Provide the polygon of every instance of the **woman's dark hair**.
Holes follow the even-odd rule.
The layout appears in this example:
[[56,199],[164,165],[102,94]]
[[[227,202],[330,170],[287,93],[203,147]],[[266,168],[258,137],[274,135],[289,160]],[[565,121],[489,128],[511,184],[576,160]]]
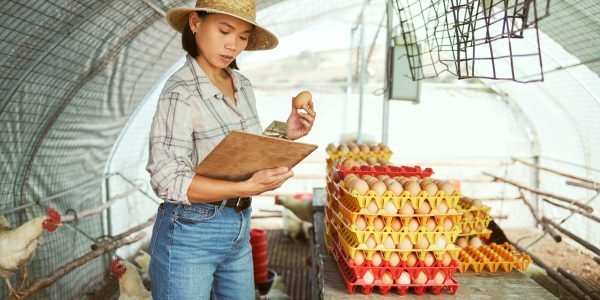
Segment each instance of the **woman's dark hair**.
[[[194,35],[190,28],[189,23],[183,28],[182,37],[182,46],[185,51],[191,56],[195,58],[200,54],[195,39]],[[229,65],[230,68],[237,70],[239,70],[235,58]],[[208,13],[204,11],[196,11],[197,15],[202,19],[206,17]]]

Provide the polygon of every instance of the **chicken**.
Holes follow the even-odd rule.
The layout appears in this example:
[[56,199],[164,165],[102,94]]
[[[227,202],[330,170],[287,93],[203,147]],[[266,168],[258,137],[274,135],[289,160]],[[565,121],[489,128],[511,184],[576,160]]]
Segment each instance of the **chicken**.
[[119,283],[120,293],[119,300],[152,300],[152,295],[143,285],[142,279],[135,266],[129,262],[125,261],[121,262],[117,257],[112,261],[111,268],[111,274],[119,279]]
[[295,215],[303,221],[311,223],[313,222],[313,216],[312,201],[302,200],[295,199],[291,197],[284,197],[276,196],[275,201],[276,204],[282,205],[293,212]]
[[273,281],[273,283],[267,294],[264,297],[264,299],[275,300],[288,300],[291,298],[285,293],[286,289],[282,277],[278,275],[276,275]]
[[145,287],[149,288],[151,283],[151,280],[148,273],[151,256],[146,252],[142,250],[140,250],[140,254],[134,258],[134,260],[140,267],[142,272],[141,273],[141,277]]
[[19,289],[27,282],[28,278],[27,265],[33,256],[37,247],[39,242],[39,238],[45,230],[51,233],[55,231],[61,225],[61,218],[57,211],[49,207],[47,210],[48,215],[34,218],[13,230],[7,220],[3,216],[0,220],[0,277],[2,277],[8,288],[8,296],[14,295],[17,299],[23,295],[15,290],[12,286],[9,279],[17,269],[21,269],[21,283]]
[[289,210],[284,208],[282,212],[282,217],[284,233],[290,237],[295,241],[298,241],[302,233],[307,240],[310,236],[308,231],[312,228],[312,224],[308,222],[305,222],[298,218],[294,213]]

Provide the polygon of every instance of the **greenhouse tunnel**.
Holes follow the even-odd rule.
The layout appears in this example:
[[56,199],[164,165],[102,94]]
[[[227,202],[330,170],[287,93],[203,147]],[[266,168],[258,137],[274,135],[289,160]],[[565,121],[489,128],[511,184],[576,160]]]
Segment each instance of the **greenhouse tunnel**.
[[[593,0],[531,1],[549,3],[549,15],[539,21],[539,35],[522,39],[521,49],[540,49],[540,61],[502,61],[493,68],[509,68],[525,77],[538,75],[535,68],[543,68],[543,80],[527,83],[489,78],[458,79],[446,71],[421,80],[417,102],[384,100],[389,40],[385,21],[387,0],[326,0],[257,0],[257,20],[278,35],[279,47],[268,51],[246,51],[238,58],[239,70],[253,82],[262,128],[275,120],[287,120],[291,98],[304,89],[312,91],[318,116],[311,133],[299,141],[318,145],[318,149],[293,169],[296,175],[279,189],[253,198],[253,213],[259,225],[268,220],[280,224],[280,218],[266,216],[282,206],[274,206],[274,197],[308,193],[326,186],[327,146],[331,143],[337,145],[359,136],[366,143],[385,143],[394,153],[391,161],[400,165],[431,167],[438,178],[459,182],[462,195],[481,200],[491,208],[490,215],[512,242],[552,267],[571,270],[591,291],[588,299],[597,299],[600,287],[600,225],[598,221],[600,204],[600,2]],[[98,256],[67,272],[51,284],[32,293],[30,299],[100,299],[118,291],[118,282],[108,274],[111,259],[117,255],[127,260],[147,246],[158,205],[163,201],[154,194],[146,168],[150,127],[165,80],[185,63],[180,34],[169,27],[163,15],[171,8],[194,5],[196,1],[141,0],[86,1],[7,1],[0,2],[0,212],[15,228],[53,208],[60,213],[65,224],[52,233],[45,232],[28,267],[30,284],[90,252],[92,245],[106,246],[118,235],[145,223],[141,239]],[[594,250],[563,234],[560,244],[552,240],[542,226],[541,215],[593,246]],[[582,296],[544,276],[535,279],[557,297],[570,300]],[[300,294],[310,298],[310,281],[317,277],[306,266],[304,286],[291,284],[292,277],[285,279],[288,289],[307,289]],[[0,286],[0,296],[7,297],[8,289],[4,282]],[[537,222],[526,203],[531,203],[541,222]],[[8,279],[17,288],[19,271]],[[419,0],[391,1],[393,7]],[[396,26],[390,36],[402,30]],[[359,66],[363,57],[368,65]],[[433,3],[454,1],[419,1]],[[455,296],[461,297],[461,286]]]

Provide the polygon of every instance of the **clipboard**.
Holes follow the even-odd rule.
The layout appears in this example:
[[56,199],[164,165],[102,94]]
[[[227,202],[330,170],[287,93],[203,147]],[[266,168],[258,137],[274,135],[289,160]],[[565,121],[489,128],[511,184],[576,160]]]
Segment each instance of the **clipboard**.
[[281,167],[287,167],[291,169],[316,149],[316,145],[301,143],[283,139],[239,131],[231,131],[206,157],[195,169],[196,174],[210,178],[234,181],[241,181],[249,179],[255,172],[265,169]]

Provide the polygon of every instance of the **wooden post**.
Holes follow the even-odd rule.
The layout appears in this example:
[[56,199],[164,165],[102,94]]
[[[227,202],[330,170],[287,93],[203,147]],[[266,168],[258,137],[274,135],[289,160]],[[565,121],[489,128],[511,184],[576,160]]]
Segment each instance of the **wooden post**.
[[155,217],[156,216],[152,216],[149,220],[126,231],[109,239],[103,240],[99,242],[92,245],[91,246],[91,250],[95,250],[102,247],[106,244],[110,243],[114,241],[117,241],[129,236],[134,233],[143,229],[151,225],[153,225]]
[[586,284],[582,282],[576,277],[572,274],[564,269],[558,266],[557,271],[572,282],[580,289],[586,294],[590,296],[595,300],[600,299],[600,296],[596,294],[596,296],[593,292]]
[[543,198],[543,202],[544,201],[548,203],[557,207],[565,209],[575,213],[577,213],[584,216],[589,218],[599,223],[600,223],[600,218],[597,217],[584,211],[566,206],[556,203],[553,202],[546,198]]
[[542,217],[542,221],[545,223],[549,223],[550,224],[555,228],[564,234],[568,236],[596,254],[596,255],[600,255],[600,249],[591,244],[567,230],[563,228],[551,220],[545,217]]
[[536,221],[536,224],[542,225],[543,229],[558,243],[562,241],[562,237],[558,234],[548,225],[541,221],[541,220],[538,214],[535,210],[531,203],[528,201],[523,192],[520,188],[519,192],[523,201],[529,209],[531,213]]
[[566,183],[568,185],[580,187],[587,189],[592,190],[599,192],[600,192],[600,184],[595,183],[595,184],[584,183],[567,180]]
[[[515,161],[519,162],[532,167],[538,169],[550,172],[559,175],[573,179],[574,179],[592,184],[596,183],[595,182],[595,181],[588,179],[562,172],[552,169],[540,166],[537,164],[533,164],[523,160],[513,157],[512,159]],[[596,184],[598,183],[597,181]]]
[[524,186],[523,185],[509,179],[504,178],[485,172],[482,174],[493,177],[495,181],[501,181],[536,194],[546,196],[554,199],[572,204],[578,206],[582,208],[588,212],[593,212],[593,208],[585,203],[565,197],[545,192],[535,189]]
[[600,264],[600,256],[597,256],[592,259],[598,264]]

